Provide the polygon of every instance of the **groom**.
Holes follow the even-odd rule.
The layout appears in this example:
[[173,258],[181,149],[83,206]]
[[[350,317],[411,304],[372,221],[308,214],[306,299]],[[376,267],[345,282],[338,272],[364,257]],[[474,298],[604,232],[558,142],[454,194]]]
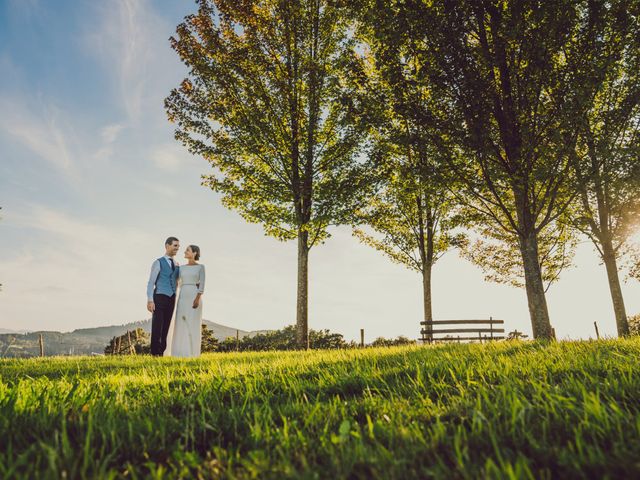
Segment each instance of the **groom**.
[[167,337],[175,306],[177,281],[180,268],[174,258],[179,249],[179,239],[170,236],[165,242],[165,255],[153,262],[147,288],[147,308],[152,314],[151,345],[151,355],[162,356],[167,346]]

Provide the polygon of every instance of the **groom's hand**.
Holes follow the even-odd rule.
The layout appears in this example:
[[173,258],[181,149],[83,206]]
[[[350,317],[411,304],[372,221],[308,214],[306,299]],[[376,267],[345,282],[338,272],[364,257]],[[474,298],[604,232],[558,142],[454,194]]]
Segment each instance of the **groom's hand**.
[[155,311],[155,305],[153,301],[148,301],[147,306],[147,310],[152,313]]

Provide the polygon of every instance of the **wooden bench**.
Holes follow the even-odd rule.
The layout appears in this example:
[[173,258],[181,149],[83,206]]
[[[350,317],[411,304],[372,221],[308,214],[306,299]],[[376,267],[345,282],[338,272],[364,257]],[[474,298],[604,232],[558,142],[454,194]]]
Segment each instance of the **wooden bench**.
[[[419,322],[426,327],[421,329],[422,341],[429,343],[441,341],[488,341],[504,339],[504,328],[494,328],[494,325],[503,325],[505,321],[493,319],[491,316],[488,320],[434,320],[429,322],[425,321]],[[455,326],[458,328],[439,328],[443,326]],[[443,334],[447,337],[434,336]],[[452,334],[459,334],[453,337]]]

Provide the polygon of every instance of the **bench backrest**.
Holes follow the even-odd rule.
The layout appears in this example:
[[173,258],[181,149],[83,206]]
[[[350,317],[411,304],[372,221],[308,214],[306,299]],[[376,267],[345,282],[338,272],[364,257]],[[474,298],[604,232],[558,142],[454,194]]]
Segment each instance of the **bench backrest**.
[[[504,328],[495,328],[495,325],[503,326],[504,321],[491,318],[484,320],[434,320],[429,322],[425,321],[419,322],[425,327],[421,329],[422,340],[430,343],[438,341],[485,340],[495,340],[504,339]],[[457,328],[442,328],[440,327],[454,326]],[[446,337],[436,336],[444,334],[449,335]],[[459,334],[453,338],[451,334]]]

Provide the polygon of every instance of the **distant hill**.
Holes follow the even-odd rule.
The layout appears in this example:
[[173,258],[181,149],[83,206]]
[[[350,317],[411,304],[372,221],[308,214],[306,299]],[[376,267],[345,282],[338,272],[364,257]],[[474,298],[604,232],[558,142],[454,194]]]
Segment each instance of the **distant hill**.
[[[151,328],[151,319],[120,325],[78,329],[71,332],[42,331],[25,333],[8,331],[0,333],[0,357],[30,357],[39,355],[39,335],[43,335],[45,356],[60,355],[87,355],[103,353],[105,347],[113,337],[123,335],[126,331],[141,328],[150,333]],[[207,320],[203,320],[209,329],[213,330],[215,336],[220,342],[229,337],[236,338],[236,331],[241,338],[267,332],[267,330],[253,331],[239,330],[213,322]]]
[[28,333],[28,331],[24,330],[17,330],[0,328],[0,334],[21,334]]
[[[77,335],[91,337],[100,337],[109,340],[115,336],[119,336],[125,333],[129,330],[133,330],[137,328],[141,328],[147,332],[151,332],[151,319],[129,323],[122,325],[77,329],[70,333]],[[205,319],[203,323],[214,332],[214,336],[221,341],[229,337],[236,337],[236,331],[241,339],[246,336],[253,336],[259,333],[264,333],[269,330],[249,331],[240,330],[213,322]]]

